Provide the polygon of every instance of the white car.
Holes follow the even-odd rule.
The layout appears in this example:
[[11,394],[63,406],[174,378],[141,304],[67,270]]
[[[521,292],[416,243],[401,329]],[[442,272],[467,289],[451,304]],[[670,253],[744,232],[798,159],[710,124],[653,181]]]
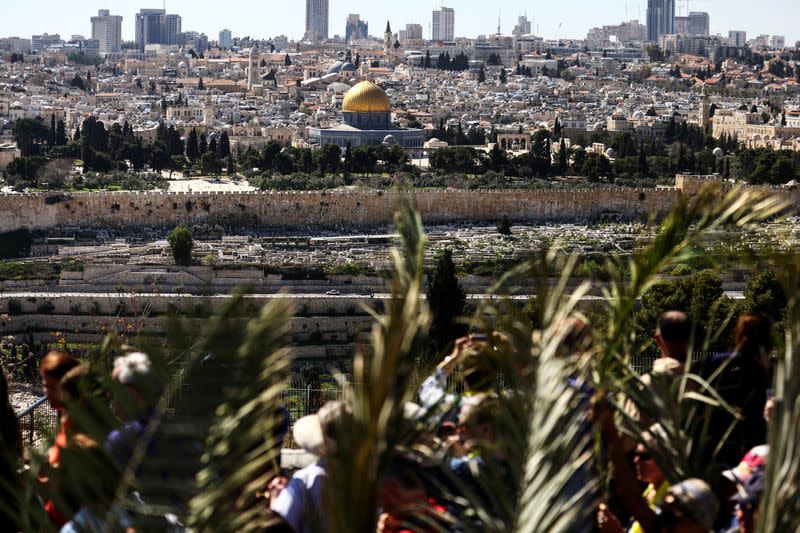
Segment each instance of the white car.
[[326,295],[340,295],[340,291],[336,290],[330,290],[326,292]]

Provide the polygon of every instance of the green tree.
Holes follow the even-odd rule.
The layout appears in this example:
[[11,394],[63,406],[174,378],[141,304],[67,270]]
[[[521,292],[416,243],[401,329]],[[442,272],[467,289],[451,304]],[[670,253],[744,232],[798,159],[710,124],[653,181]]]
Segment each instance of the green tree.
[[200,77],[198,82],[197,89],[201,91],[204,90],[205,90],[205,85],[202,77]]
[[215,152],[208,151],[202,155],[200,162],[201,170],[204,175],[214,176],[220,174],[222,170],[222,165]]
[[763,313],[769,315],[774,321],[780,321],[784,316],[787,305],[787,296],[783,287],[772,269],[768,268],[759,270],[747,283],[744,292],[744,299],[741,304],[743,312],[750,313]]
[[192,128],[188,135],[187,139],[186,148],[186,155],[189,160],[193,163],[199,159],[200,155],[198,144],[198,134],[196,129]]
[[433,272],[428,275],[428,286],[427,297],[432,317],[429,337],[428,352],[434,356],[439,354],[448,347],[452,345],[453,341],[466,333],[467,327],[459,322],[459,318],[464,315],[466,306],[466,295],[458,280],[451,250],[446,248],[436,260]]
[[191,264],[193,244],[193,237],[186,225],[178,225],[171,233],[168,237],[168,241],[175,263],[180,266],[188,266]]
[[597,154],[592,152],[587,155],[582,167],[582,174],[591,181],[595,181],[602,177],[609,177],[611,174],[611,163],[605,155]]
[[501,235],[510,236],[512,235],[512,229],[510,221],[507,215],[504,215],[501,221],[497,226],[497,230]]
[[231,150],[229,137],[227,132],[223,131],[220,137],[219,144],[219,149],[218,147],[220,157],[224,159],[229,158],[231,154]]
[[507,81],[507,75],[506,71],[504,67],[501,67],[499,74],[499,80],[501,84],[505,84]]
[[478,83],[483,83],[486,81],[486,77],[484,68],[482,67],[481,67],[478,74]]
[[728,319],[735,313],[735,304],[723,294],[721,276],[712,270],[704,270],[694,274],[654,285],[642,298],[640,308],[633,317],[633,329],[641,354],[649,356],[658,355],[658,349],[653,339],[652,333],[655,327],[656,320],[661,313],[670,310],[678,310],[686,312],[694,325],[694,346],[696,350],[702,349],[707,336],[710,341],[709,349],[726,349],[732,324]]
[[563,176],[566,175],[568,168],[568,164],[567,151],[564,138],[562,137],[560,142],[559,149],[558,164],[558,168],[559,174]]
[[320,149],[315,151],[314,156],[315,161],[318,172],[323,177],[329,174],[335,174],[340,171],[341,163],[341,151],[339,147],[333,144],[325,144]]
[[20,150],[23,157],[37,155],[41,154],[43,146],[49,138],[49,129],[42,121],[37,119],[24,118],[16,120],[12,127],[12,132],[17,145]]
[[56,146],[63,146],[67,144],[67,139],[65,127],[65,124],[63,120],[58,120],[56,128],[56,143],[55,141]]

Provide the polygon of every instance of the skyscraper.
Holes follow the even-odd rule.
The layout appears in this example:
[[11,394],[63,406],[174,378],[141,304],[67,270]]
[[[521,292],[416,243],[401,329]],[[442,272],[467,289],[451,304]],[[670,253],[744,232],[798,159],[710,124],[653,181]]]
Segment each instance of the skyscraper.
[[177,45],[180,44],[180,39],[182,19],[179,15],[171,14],[167,14],[165,9],[142,9],[136,15],[136,22],[135,37],[137,46],[142,53],[145,49],[145,45],[152,44]]
[[226,49],[230,49],[232,45],[232,31],[228,29],[224,29],[219,32],[219,38],[218,43],[220,48]]
[[740,30],[733,30],[729,32],[729,44],[732,46],[740,47],[744,46],[747,42],[747,32]]
[[123,16],[111,16],[109,10],[99,10],[98,15],[90,19],[92,27],[91,35],[91,39],[99,41],[99,54],[104,55],[121,52],[121,28]]
[[706,12],[690,12],[688,18],[688,33],[694,35],[710,35],[710,15]]
[[349,14],[346,22],[345,39],[347,43],[357,40],[368,38],[368,22],[360,20],[360,14]]
[[648,0],[647,17],[647,40],[651,42],[658,42],[662,35],[675,33],[675,0]]
[[329,23],[329,0],[306,0],[306,10],[305,39],[311,41],[319,41],[328,39]]
[[436,41],[450,41],[454,40],[454,9],[445,7],[432,11],[432,17],[431,40]]
[[144,52],[146,44],[160,44],[162,41],[162,34],[163,18],[166,14],[166,10],[162,9],[142,9],[136,15],[135,19],[136,23],[135,34],[135,38],[139,51]]
[[518,16],[518,22],[513,31],[512,34],[517,37],[521,37],[523,35],[528,35],[532,33],[532,24],[526,15]]
[[181,44],[179,37],[181,33],[182,20],[180,16],[175,14],[168,14],[164,16],[163,23],[162,44],[169,45],[176,45]]

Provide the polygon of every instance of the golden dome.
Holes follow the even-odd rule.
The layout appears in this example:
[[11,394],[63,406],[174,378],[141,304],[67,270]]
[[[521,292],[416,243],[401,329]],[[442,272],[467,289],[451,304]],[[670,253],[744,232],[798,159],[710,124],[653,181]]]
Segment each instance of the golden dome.
[[352,112],[367,113],[371,112],[380,113],[387,113],[391,112],[391,103],[386,93],[377,85],[369,81],[363,81],[352,87],[346,94],[342,106],[342,112]]

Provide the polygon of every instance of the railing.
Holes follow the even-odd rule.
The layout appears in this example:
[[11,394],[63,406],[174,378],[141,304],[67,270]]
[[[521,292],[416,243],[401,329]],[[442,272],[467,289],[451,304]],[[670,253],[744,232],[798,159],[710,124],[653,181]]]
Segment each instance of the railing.
[[[59,419],[58,413],[50,406],[45,397],[43,397],[17,415],[22,431],[24,445],[29,448],[39,447],[47,442],[49,438],[57,430]],[[328,401],[343,399],[345,391],[335,386],[325,388],[323,384],[322,388],[302,387],[288,387],[281,392],[281,402],[289,412],[291,425],[304,416],[315,413]],[[652,368],[654,357],[640,357],[631,362],[633,369],[641,374],[649,372]],[[462,386],[459,373],[453,373],[448,378],[448,387],[460,391]],[[297,447],[292,440],[290,431],[286,443],[286,447]],[[696,361],[710,354],[704,353],[696,353],[692,357]],[[501,376],[498,381],[501,388],[505,386],[505,379]]]
[[17,415],[18,420],[22,431],[23,443],[28,448],[34,448],[46,444],[50,436],[57,430],[59,419],[59,415],[50,405],[46,397],[41,397],[40,399]]

